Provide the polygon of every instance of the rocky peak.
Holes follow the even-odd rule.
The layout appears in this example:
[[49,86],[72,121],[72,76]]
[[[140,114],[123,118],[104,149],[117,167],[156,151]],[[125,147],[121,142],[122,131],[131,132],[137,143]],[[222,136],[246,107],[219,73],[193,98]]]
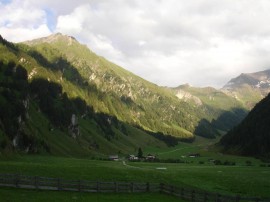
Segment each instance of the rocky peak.
[[269,88],[270,86],[270,70],[264,70],[266,71],[262,71],[253,73],[248,73],[244,74],[244,73],[241,74],[237,77],[230,80],[222,89],[225,90],[232,90],[236,88],[238,88],[245,85],[248,85],[254,88]]
[[74,42],[78,43],[78,41],[72,36],[65,35],[61,33],[57,33],[50,35],[46,37],[44,37],[37,39],[29,41],[23,42],[29,45],[32,45],[42,43],[54,43],[59,41],[63,41],[67,43],[68,45],[72,45]]

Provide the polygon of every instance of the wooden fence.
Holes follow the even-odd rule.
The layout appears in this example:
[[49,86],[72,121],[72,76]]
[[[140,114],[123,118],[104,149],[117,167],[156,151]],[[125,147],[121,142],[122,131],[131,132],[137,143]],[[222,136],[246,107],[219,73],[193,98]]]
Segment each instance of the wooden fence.
[[199,202],[270,202],[270,199],[265,198],[253,197],[233,196],[215,193],[206,192],[198,190],[188,188],[181,188],[170,185],[162,184],[161,182],[160,187],[160,192],[178,197],[188,201]]
[[90,192],[99,192],[108,193],[112,192],[119,193],[127,193],[150,192],[157,192],[161,193],[175,196],[183,199],[184,200],[196,202],[270,202],[270,199],[254,197],[249,197],[231,196],[214,193],[205,192],[193,189],[187,188],[181,188],[174,186],[161,183],[153,183],[145,182],[147,183],[137,182],[109,182],[99,181],[77,180],[69,180],[58,178],[53,178],[34,176],[29,176],[14,174],[0,174],[0,186],[33,189],[67,191]]

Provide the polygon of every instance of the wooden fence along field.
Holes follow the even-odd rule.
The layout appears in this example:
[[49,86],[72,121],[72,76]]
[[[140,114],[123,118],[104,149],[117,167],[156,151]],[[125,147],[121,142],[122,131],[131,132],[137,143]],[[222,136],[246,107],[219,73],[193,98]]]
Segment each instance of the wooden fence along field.
[[32,189],[64,191],[92,192],[115,193],[127,193],[150,192],[157,192],[175,196],[183,199],[184,200],[198,202],[270,202],[270,199],[254,197],[249,197],[231,196],[212,193],[200,191],[193,189],[181,188],[161,183],[153,183],[145,182],[147,183],[138,182],[103,182],[99,181],[77,180],[69,180],[58,178],[53,178],[33,176],[29,176],[14,174],[0,174],[0,186],[21,188]]

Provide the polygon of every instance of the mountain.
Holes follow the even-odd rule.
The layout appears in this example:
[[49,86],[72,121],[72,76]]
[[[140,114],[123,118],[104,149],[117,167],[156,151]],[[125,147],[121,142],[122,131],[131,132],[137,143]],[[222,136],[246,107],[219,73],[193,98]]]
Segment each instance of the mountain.
[[[142,127],[143,129],[154,132],[160,132],[182,138],[194,138],[192,133],[196,124],[202,115],[198,116],[196,110],[187,104],[176,99],[175,96],[166,90],[139,77],[95,54],[84,45],[82,45],[72,37],[63,35],[59,33],[48,37],[26,42],[21,47],[36,59],[38,63],[54,71],[56,82],[60,82],[64,88],[68,88],[67,83],[74,86],[73,93],[82,97],[88,104],[92,106],[96,112],[101,112],[115,116],[118,120]],[[55,67],[51,68],[51,64],[55,64]],[[30,53],[27,49],[31,47]],[[41,76],[37,73],[36,76]]]
[[101,99],[96,104],[103,106],[102,100],[107,95],[97,90],[95,86],[85,83],[83,79],[76,69],[65,59],[63,55],[59,55],[59,51],[51,47],[43,50],[49,51],[55,61],[51,62],[34,49],[29,46],[22,44],[14,44],[7,41],[0,37],[0,146],[1,154],[13,152],[34,153],[41,153],[70,156],[99,156],[104,157],[104,154],[124,154],[136,152],[139,147],[143,148],[148,145],[160,147],[165,147],[172,144],[177,144],[178,139],[168,136],[163,135],[158,139],[155,133],[151,133],[141,128],[137,125],[133,125],[120,121],[116,117],[93,108],[91,104],[95,98]]
[[183,85],[181,85],[175,88],[172,88],[175,94],[178,98],[195,104],[198,106],[203,105],[210,106],[217,109],[225,110],[229,110],[235,108],[244,108],[243,104],[236,99],[228,95],[222,91],[216,89],[212,87],[207,87],[201,88],[197,87],[193,87],[187,84]]
[[264,70],[266,71],[262,71],[253,73],[243,73],[237,77],[230,80],[222,89],[222,91],[231,96],[242,102],[242,103],[250,109],[254,107],[254,105],[267,95],[270,91],[270,70]]
[[231,130],[221,139],[219,144],[223,147],[223,151],[229,153],[245,155],[258,157],[262,157],[270,159],[270,124],[269,126],[270,120],[270,94],[263,99],[253,108],[245,119],[237,126]]
[[195,134],[206,137],[214,138],[218,134],[222,134],[229,130],[228,129],[233,127],[242,121],[243,118],[247,115],[247,111],[242,103],[238,100],[226,94],[220,90],[211,87],[207,87],[203,88],[193,87],[188,84],[184,84],[186,85],[181,85],[175,88],[171,88],[171,90],[179,99],[192,104],[198,108],[203,108],[205,113],[207,114],[207,118],[201,120],[195,132]]
[[198,135],[213,138],[217,135],[227,131],[245,116],[242,105],[235,98],[227,99],[228,103],[225,107],[214,102],[207,102],[201,95],[202,105],[194,96],[195,102],[190,102],[177,96],[173,90],[155,85],[135,75],[97,55],[86,46],[81,44],[73,37],[58,33],[50,36],[17,44],[13,44],[0,37],[0,64],[1,68],[0,75],[0,140],[1,150],[9,150],[39,153],[48,153],[64,155],[90,155],[117,153],[127,153],[134,152],[138,147],[155,146],[162,147],[175,145],[180,141],[192,141]]
[[244,85],[249,85],[255,88],[257,88],[261,90],[263,92],[268,89],[270,88],[270,70],[264,70],[266,71],[262,71],[253,73],[243,73],[237,77],[230,80],[223,88],[226,89],[233,89],[238,88]]
[[263,71],[252,73],[243,73],[237,77],[230,80],[224,87],[219,90],[211,87],[199,88],[190,86],[189,84],[181,85],[175,88],[171,88],[174,94],[180,99],[198,106],[199,107],[205,106],[210,111],[217,113],[219,111],[223,111],[222,115],[218,118],[213,117],[211,121],[204,122],[209,126],[213,126],[209,128],[205,126],[203,131],[208,130],[207,134],[213,134],[217,134],[217,131],[212,131],[213,127],[221,129],[224,131],[229,128],[231,128],[240,123],[242,120],[252,108],[270,92],[270,70]]

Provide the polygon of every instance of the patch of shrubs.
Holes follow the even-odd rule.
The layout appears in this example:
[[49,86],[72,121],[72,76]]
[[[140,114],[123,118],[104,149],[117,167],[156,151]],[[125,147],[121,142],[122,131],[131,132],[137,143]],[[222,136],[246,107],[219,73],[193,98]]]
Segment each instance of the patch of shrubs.
[[227,160],[223,162],[220,160],[215,160],[212,162],[216,165],[222,165],[231,166],[235,166],[236,164],[237,163],[233,162]]
[[248,160],[247,159],[246,164],[247,166],[251,166],[252,164],[252,162]]

